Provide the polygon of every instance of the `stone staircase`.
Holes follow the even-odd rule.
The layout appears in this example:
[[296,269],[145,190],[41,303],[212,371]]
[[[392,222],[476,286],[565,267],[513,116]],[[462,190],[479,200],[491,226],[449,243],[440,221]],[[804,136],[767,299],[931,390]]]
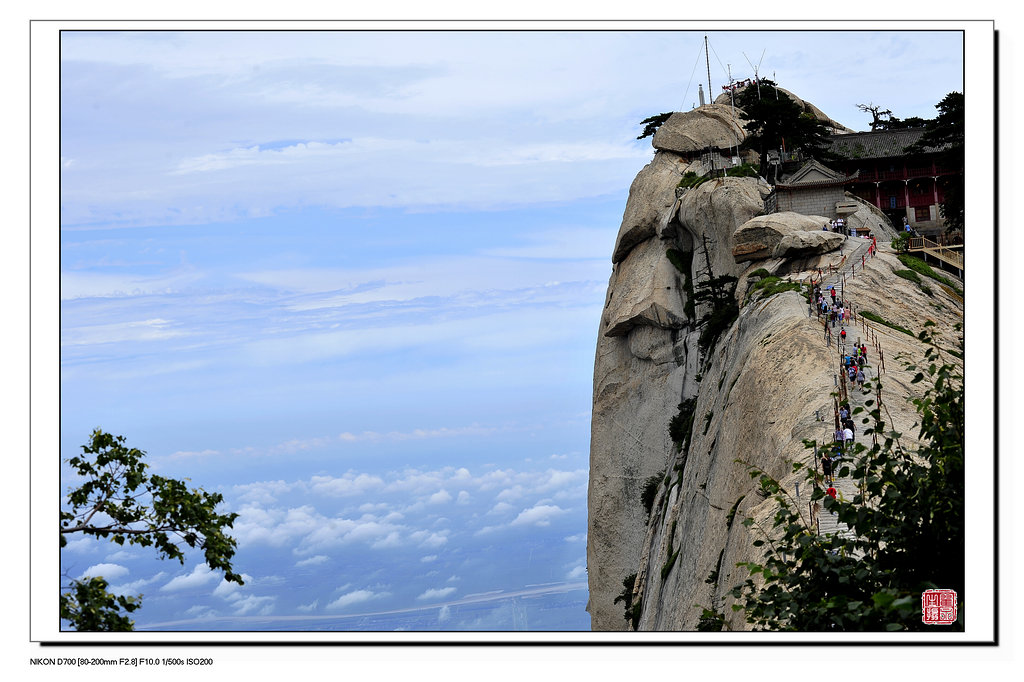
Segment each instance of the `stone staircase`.
[[[840,268],[822,281],[821,287],[824,292],[830,284],[839,289],[844,274],[849,274],[862,263],[861,257],[867,254],[870,240],[853,238],[847,240],[843,250],[847,257]],[[825,510],[822,504],[816,518],[818,533],[823,536],[837,534],[849,538],[854,536],[853,531],[846,524],[839,521],[836,515]],[[835,463],[835,472],[833,478],[833,486],[837,492],[837,499],[848,501],[852,500],[858,491],[854,481],[849,477],[840,477],[837,472],[845,465],[852,465],[852,459],[845,457]],[[867,399],[854,384],[847,393],[851,411],[856,407],[866,407],[864,404]],[[834,452],[833,437],[833,430],[828,429],[822,442],[829,452]],[[848,334],[847,347],[851,347],[856,340],[855,324],[847,323],[846,327]],[[837,333],[835,348],[838,363],[839,350]],[[856,433],[854,439],[864,438],[864,434]],[[846,302],[850,298],[843,292]],[[837,365],[837,372],[841,370]]]

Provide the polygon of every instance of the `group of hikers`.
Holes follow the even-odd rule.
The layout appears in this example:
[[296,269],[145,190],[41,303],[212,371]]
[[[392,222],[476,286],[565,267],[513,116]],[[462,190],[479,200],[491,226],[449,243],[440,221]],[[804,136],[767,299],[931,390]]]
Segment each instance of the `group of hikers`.
[[821,464],[825,482],[830,487],[834,481],[834,472],[837,468],[837,464],[850,450],[854,442],[856,427],[848,405],[844,402],[840,407],[838,417],[838,424],[833,436],[833,445],[830,451],[826,449],[821,456]]
[[844,219],[840,217],[832,220],[828,224],[823,224],[823,231],[830,231],[846,235],[846,224]]
[[[852,319],[852,310],[848,302],[844,303],[843,298],[833,285],[822,291],[821,284],[814,286],[813,297],[820,314],[826,316],[826,333],[831,344],[831,329],[838,326],[840,330],[836,346],[840,351],[840,371],[843,382],[849,381],[851,388],[855,382],[861,389],[866,383],[867,347],[865,343],[852,343],[848,349],[846,342],[846,323]],[[834,476],[842,459],[849,456],[853,446],[856,430],[849,403],[844,401],[838,407],[832,445],[824,449],[820,456],[820,463],[828,495],[835,498],[837,493],[834,487]],[[873,255],[875,245],[873,241],[869,246],[869,254]]]
[[816,288],[815,293],[817,305],[821,314],[828,316],[831,326],[834,327],[838,324],[842,327],[851,318],[852,312],[843,305],[843,301],[837,297],[835,288],[830,288],[830,295],[831,301],[821,292],[820,288]]
[[[821,464],[826,484],[831,486],[833,482],[833,476],[836,469],[836,462],[849,453],[854,441],[856,428],[848,402],[843,402],[839,406],[836,418],[836,428],[833,435],[833,443],[831,451],[826,450],[821,456]],[[849,381],[851,386],[855,383],[862,389],[866,381],[865,369],[867,364],[867,345],[862,343],[860,345],[854,344],[847,350],[844,346],[841,358],[841,372],[843,381]]]
[[846,379],[850,380],[851,386],[855,381],[862,389],[866,379],[864,372],[864,367],[867,361],[867,351],[866,347],[863,343],[859,346],[854,344],[851,351],[843,353],[842,368]]

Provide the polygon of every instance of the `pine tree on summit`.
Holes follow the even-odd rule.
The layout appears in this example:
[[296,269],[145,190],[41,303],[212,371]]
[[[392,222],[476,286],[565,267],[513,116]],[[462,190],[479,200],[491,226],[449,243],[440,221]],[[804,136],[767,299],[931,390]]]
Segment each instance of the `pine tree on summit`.
[[747,87],[736,92],[736,106],[742,110],[738,115],[744,122],[748,135],[740,147],[758,151],[762,176],[768,167],[767,156],[769,151],[782,148],[789,150],[803,149],[808,155],[825,160],[831,157],[826,153],[829,146],[826,126],[812,114],[804,111],[801,106],[787,95],[779,93],[775,82],[768,79],[760,79],[761,88]]

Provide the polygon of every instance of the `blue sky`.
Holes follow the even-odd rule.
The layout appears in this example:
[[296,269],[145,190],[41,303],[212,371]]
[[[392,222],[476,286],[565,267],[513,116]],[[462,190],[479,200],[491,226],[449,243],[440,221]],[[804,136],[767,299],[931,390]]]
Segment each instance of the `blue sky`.
[[[136,626],[154,629],[586,630],[586,497],[593,356],[612,250],[631,180],[653,155],[649,140],[636,141],[641,118],[695,105],[698,81],[706,83],[702,32],[195,32],[64,32],[60,45],[60,443],[62,458],[73,456],[95,426],[122,435],[149,455],[154,472],[225,494],[226,509],[238,512],[236,569],[248,578],[242,587],[225,584],[192,554],[183,566],[97,540],[74,540],[62,553],[62,568],[72,576],[103,573],[119,592],[145,595]],[[870,118],[855,107],[871,101],[902,117],[931,117],[944,94],[963,89],[963,47],[959,32],[802,32],[709,33],[713,90],[719,91],[729,67],[737,80],[753,74],[748,62],[852,129],[867,129]]]

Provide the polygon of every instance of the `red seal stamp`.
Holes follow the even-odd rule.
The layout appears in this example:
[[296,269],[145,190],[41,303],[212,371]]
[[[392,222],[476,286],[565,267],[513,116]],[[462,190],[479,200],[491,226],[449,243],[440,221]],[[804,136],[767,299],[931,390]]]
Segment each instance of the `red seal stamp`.
[[922,592],[922,620],[924,624],[939,625],[948,625],[954,623],[957,618],[957,596],[955,590],[945,589],[933,589]]

